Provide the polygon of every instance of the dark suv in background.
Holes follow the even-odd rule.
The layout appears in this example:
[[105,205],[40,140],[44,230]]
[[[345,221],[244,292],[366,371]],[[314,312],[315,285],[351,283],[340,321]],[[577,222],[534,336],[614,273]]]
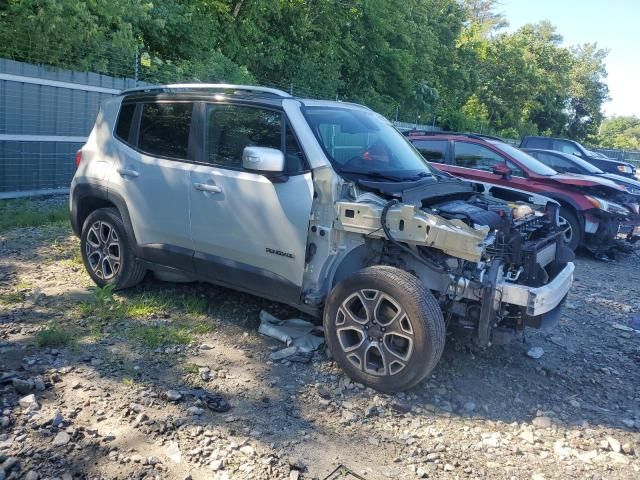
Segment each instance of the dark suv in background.
[[629,163],[608,158],[590,151],[577,142],[572,140],[548,137],[528,136],[524,136],[519,148],[553,150],[574,155],[592,164],[605,172],[613,173],[635,179],[636,169],[633,165]]

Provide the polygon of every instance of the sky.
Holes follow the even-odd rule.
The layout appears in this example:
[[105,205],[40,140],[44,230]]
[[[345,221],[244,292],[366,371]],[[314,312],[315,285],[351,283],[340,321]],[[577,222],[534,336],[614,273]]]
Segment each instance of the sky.
[[563,37],[565,45],[574,45],[586,43],[597,43],[599,48],[604,48],[610,50],[606,61],[608,76],[606,80],[611,100],[604,105],[604,110],[607,116],[620,115],[634,115],[640,117],[640,0],[502,0],[499,11],[503,12],[510,24],[508,30],[513,31],[527,23],[535,23],[542,20],[549,20]]

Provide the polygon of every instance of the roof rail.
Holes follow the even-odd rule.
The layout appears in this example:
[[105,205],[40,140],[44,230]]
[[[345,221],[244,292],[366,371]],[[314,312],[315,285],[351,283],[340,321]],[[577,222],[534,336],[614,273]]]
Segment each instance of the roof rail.
[[504,139],[504,138],[492,135],[473,133],[467,133],[463,135],[466,135],[473,138],[489,139],[496,140],[501,142],[506,143]]
[[401,133],[406,136],[415,135],[422,135],[426,136],[431,135],[440,135],[455,134],[455,132],[437,131],[425,130],[414,129],[410,130],[406,130]]
[[172,92],[180,90],[184,91],[197,90],[204,90],[219,91],[223,92],[229,90],[239,91],[258,94],[265,94],[285,98],[292,98],[292,95],[284,91],[272,88],[255,86],[228,84],[189,83],[177,84],[146,86],[127,89],[122,91],[121,94],[126,94],[136,92],[146,92],[157,91]]
[[414,130],[403,131],[403,135],[408,136],[416,135],[417,136],[441,136],[439,135],[464,136],[469,138],[482,139],[489,139],[496,140],[501,142],[506,143],[504,139],[500,137],[489,135],[482,134],[461,132],[447,131],[434,131]]

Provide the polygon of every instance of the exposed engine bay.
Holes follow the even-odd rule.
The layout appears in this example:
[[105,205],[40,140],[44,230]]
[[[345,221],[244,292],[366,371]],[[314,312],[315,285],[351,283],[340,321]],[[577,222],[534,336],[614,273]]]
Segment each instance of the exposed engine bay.
[[[544,197],[535,199],[537,205],[526,201],[534,199],[527,192],[505,189],[508,193],[499,198],[487,192],[479,193],[469,183],[457,181],[441,182],[429,188],[398,191],[397,184],[391,184],[391,191],[386,190],[384,184],[376,183],[377,192],[358,193],[353,200],[337,202],[339,225],[345,231],[362,234],[368,239],[383,239],[372,247],[371,264],[393,265],[415,273],[437,297],[449,325],[473,330],[480,345],[487,346],[498,337],[498,330],[522,331],[525,326],[542,327],[557,320],[559,308],[547,310],[541,305],[532,305],[531,289],[552,289],[554,281],[570,286],[570,278],[556,279],[573,258],[573,252],[565,246],[557,220],[559,207],[557,203]],[[555,305],[567,294],[564,290],[553,294],[562,294]]]

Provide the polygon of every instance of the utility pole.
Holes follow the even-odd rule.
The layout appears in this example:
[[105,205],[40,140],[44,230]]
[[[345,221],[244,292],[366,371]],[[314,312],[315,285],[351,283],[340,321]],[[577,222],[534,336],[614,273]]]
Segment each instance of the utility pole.
[[139,74],[139,53],[138,46],[135,47],[134,68],[134,78],[136,88],[138,86]]

